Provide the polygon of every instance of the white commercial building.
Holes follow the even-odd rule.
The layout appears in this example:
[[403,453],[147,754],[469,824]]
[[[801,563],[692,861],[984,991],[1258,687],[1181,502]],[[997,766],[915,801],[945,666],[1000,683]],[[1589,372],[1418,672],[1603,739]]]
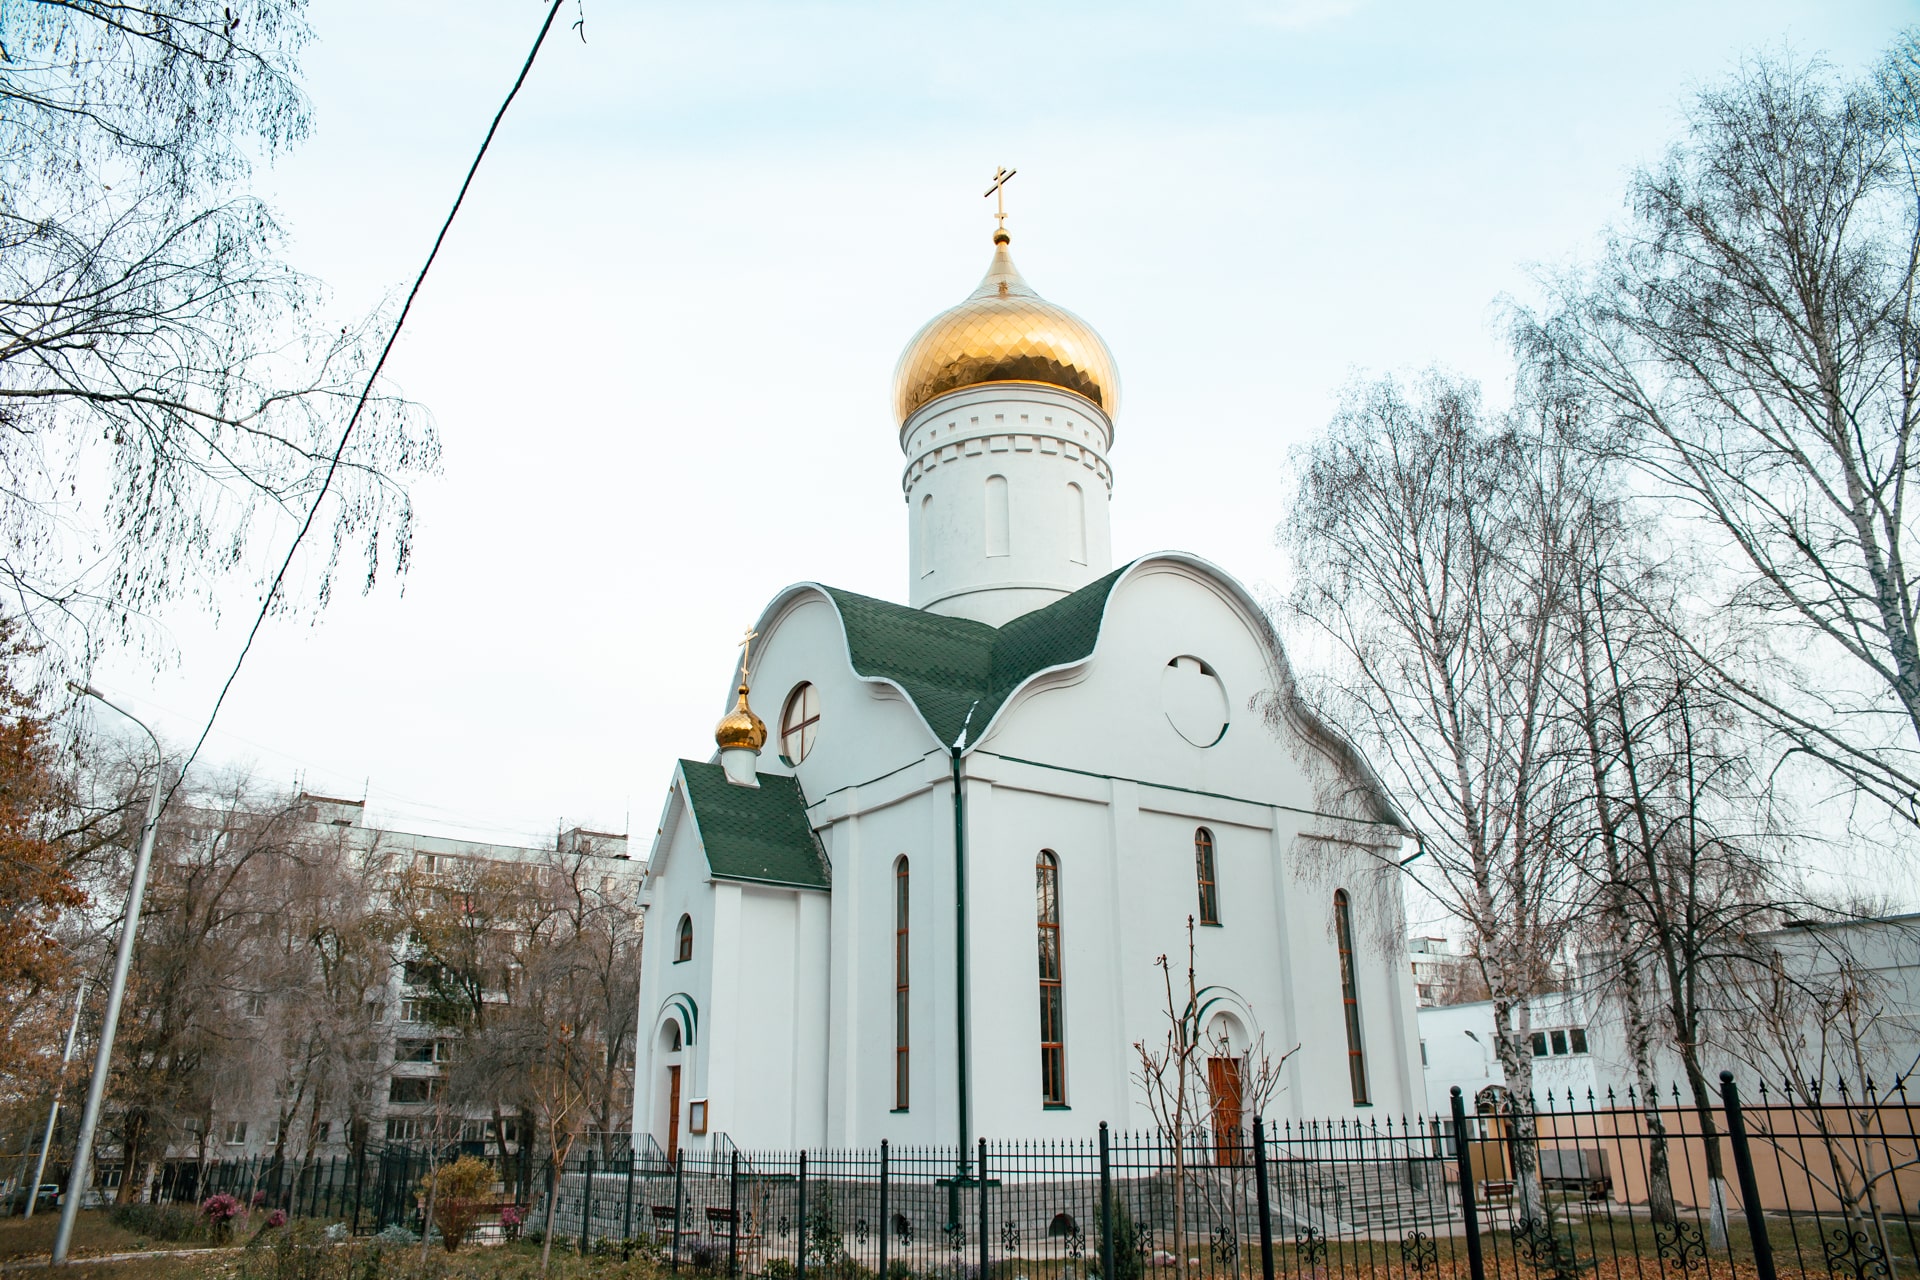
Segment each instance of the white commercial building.
[[[1165,1036],[1163,954],[1183,995],[1187,920],[1194,916],[1207,1076],[1230,1118],[1260,1042],[1274,1058],[1299,1045],[1267,1110],[1274,1117],[1410,1111],[1422,1105],[1412,987],[1404,953],[1400,861],[1407,830],[1365,763],[1296,700],[1286,657],[1261,608],[1235,579],[1196,555],[1164,551],[1113,565],[1109,518],[1118,382],[1110,352],[1088,324],[1038,297],[1015,270],[1002,232],[981,287],[921,330],[903,354],[894,382],[911,566],[905,605],[805,582],[782,591],[757,616],[749,670],[730,680],[715,754],[677,766],[649,862],[634,1126],[667,1149],[726,1138],[743,1148],[1064,1137],[1148,1124],[1133,1047]],[[752,703],[776,713],[772,742]]]

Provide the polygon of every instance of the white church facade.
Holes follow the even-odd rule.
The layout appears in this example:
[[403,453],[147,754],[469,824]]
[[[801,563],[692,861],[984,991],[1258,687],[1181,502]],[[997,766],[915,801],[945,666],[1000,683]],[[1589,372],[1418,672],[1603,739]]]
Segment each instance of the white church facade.
[[[1425,1105],[1412,986],[1402,951],[1401,863],[1410,834],[1363,760],[1295,701],[1287,660],[1263,612],[1232,577],[1189,553],[1146,554],[1114,568],[1108,525],[1118,381],[1108,348],[1086,322],[1037,296],[1013,267],[1004,230],[980,289],[922,329],[900,359],[895,390],[911,551],[908,603],[891,603],[808,582],[785,589],[763,609],[710,758],[679,762],[648,866],[634,1127],[668,1151],[728,1139],[743,1150],[1088,1136],[1102,1119],[1120,1128],[1150,1128],[1133,1045],[1165,1037],[1163,953],[1180,976],[1192,916],[1210,1080],[1232,1091],[1250,1067],[1237,1058],[1262,1038],[1274,1058],[1298,1044],[1265,1111],[1271,1118],[1414,1113]],[[770,734],[753,706],[777,716]]]

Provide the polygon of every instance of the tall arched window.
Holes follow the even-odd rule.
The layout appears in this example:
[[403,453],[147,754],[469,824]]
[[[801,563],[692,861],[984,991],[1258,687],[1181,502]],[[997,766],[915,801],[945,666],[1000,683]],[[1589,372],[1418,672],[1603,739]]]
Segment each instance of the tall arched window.
[[1199,905],[1199,922],[1204,925],[1216,925],[1220,923],[1217,888],[1214,838],[1206,828],[1198,828],[1194,836]]
[[896,913],[895,942],[895,1109],[905,1111],[909,1104],[909,861],[903,854],[895,862],[895,891]]
[[693,926],[689,914],[683,914],[678,925],[675,963],[690,961],[693,956]]
[[923,576],[934,571],[934,539],[931,527],[933,496],[930,492],[922,496],[919,511],[919,522],[918,526],[920,571]]
[[1010,555],[1010,502],[1007,478],[1001,475],[988,476],[985,485],[985,554],[991,558]]
[[1064,1107],[1064,1033],[1061,950],[1057,856],[1050,851],[1042,850],[1036,861],[1037,912],[1041,1061],[1044,1105]]
[[1069,482],[1067,486],[1068,549],[1070,561],[1077,564],[1088,563],[1086,512],[1086,499],[1084,491],[1077,483]]
[[1334,893],[1334,908],[1343,1008],[1348,1048],[1350,1078],[1353,1101],[1357,1106],[1370,1102],[1361,1031],[1361,1025],[1354,960],[1350,906],[1347,892],[1342,888]]

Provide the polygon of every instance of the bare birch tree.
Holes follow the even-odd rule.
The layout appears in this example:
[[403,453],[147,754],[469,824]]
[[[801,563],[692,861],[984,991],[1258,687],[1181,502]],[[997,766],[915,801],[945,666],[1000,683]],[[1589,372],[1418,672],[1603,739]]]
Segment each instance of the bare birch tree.
[[[1574,479],[1554,465],[1566,455],[1533,447],[1508,423],[1483,422],[1477,386],[1434,372],[1409,392],[1390,378],[1350,388],[1327,434],[1304,452],[1299,493],[1282,533],[1297,574],[1290,615],[1331,644],[1336,659],[1307,689],[1331,720],[1364,743],[1417,814],[1426,857],[1414,865],[1429,890],[1462,923],[1494,1003],[1497,1052],[1509,1085],[1524,1102],[1533,1089],[1529,998],[1547,989],[1573,903],[1564,826],[1572,812],[1564,726],[1555,715],[1553,675],[1563,665]],[[1522,1105],[1514,1117],[1516,1173],[1526,1217],[1543,1213],[1529,1108]]]
[[[300,0],[25,0],[9,7],[0,56],[0,460],[8,479],[0,500],[0,582],[12,611],[81,660],[110,640],[152,637],[142,627],[156,605],[206,593],[221,576],[259,562],[248,554],[279,515],[304,516],[370,363],[378,322],[325,320],[321,290],[280,258],[284,238],[271,211],[248,191],[253,163],[282,154],[309,133],[310,111],[298,83],[298,56],[311,37]],[[399,480],[437,465],[437,442],[423,414],[384,391],[376,395],[335,477],[310,580],[322,605],[342,569],[370,585],[380,573],[406,570],[413,512]]]
[[1920,45],[1908,34],[1873,80],[1844,85],[1822,64],[1761,56],[1692,103],[1683,140],[1629,182],[1629,216],[1594,267],[1550,280],[1547,308],[1519,314],[1517,340],[1530,359],[1558,364],[1587,386],[1609,421],[1608,452],[1633,464],[1640,489],[1657,502],[1679,506],[1711,541],[1725,573],[1720,603],[1756,621],[1755,643],[1735,653],[1695,652],[1745,709],[1764,720],[1787,752],[1815,760],[1907,823],[1920,825],[1920,588],[1915,579],[1916,527],[1908,502],[1920,418],[1920,317],[1914,310],[1920,260]]

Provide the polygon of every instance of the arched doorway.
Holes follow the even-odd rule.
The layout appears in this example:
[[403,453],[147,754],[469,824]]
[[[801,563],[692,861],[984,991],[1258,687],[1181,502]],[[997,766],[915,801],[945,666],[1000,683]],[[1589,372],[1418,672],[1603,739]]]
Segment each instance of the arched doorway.
[[656,1115],[664,1120],[665,1139],[662,1145],[670,1161],[677,1155],[682,1097],[682,1068],[683,1052],[682,1033],[679,1019],[670,1016],[660,1028],[657,1044],[656,1060],[659,1066],[656,1088]]
[[1223,1166],[1247,1163],[1249,1143],[1246,1137],[1244,1107],[1245,1069],[1248,1040],[1246,1029],[1232,1013],[1222,1012],[1215,1015],[1208,1024],[1205,1043],[1209,1113],[1216,1163]]

